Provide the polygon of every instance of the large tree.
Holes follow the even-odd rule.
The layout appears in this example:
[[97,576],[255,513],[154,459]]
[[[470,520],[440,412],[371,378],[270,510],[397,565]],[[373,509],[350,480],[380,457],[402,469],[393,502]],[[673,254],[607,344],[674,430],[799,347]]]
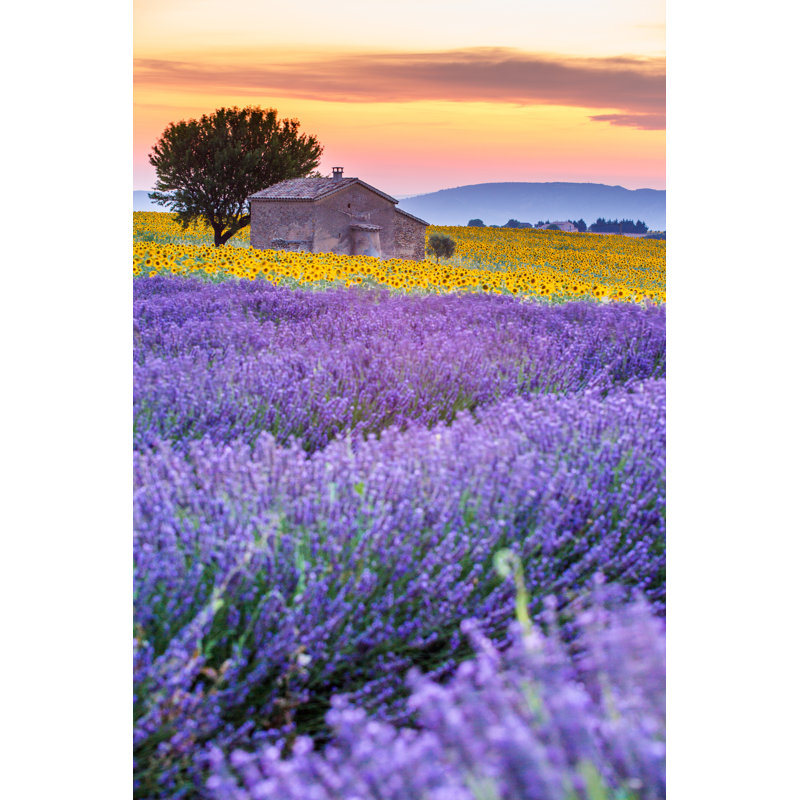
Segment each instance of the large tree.
[[203,220],[213,229],[215,246],[225,244],[230,237],[250,223],[249,203],[247,199],[251,194],[286,179],[306,176],[318,165],[323,149],[314,135],[300,134],[297,119],[278,119],[276,110],[257,107],[219,109],[199,119],[170,124],[152,149],[149,160],[155,168],[157,179],[154,191],[148,194],[151,199],[175,212],[184,230],[194,221]]

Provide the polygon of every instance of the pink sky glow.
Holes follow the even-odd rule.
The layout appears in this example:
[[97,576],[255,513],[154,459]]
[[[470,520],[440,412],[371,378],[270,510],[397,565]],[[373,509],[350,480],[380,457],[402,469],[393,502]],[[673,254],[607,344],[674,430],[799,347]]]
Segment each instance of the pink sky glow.
[[[665,78],[663,3],[620,0],[602,3],[602,15],[589,0],[580,0],[564,19],[533,3],[519,3],[516,25],[473,13],[471,2],[430,4],[409,0],[409,12],[417,9],[430,24],[414,29],[388,25],[384,6],[348,0],[335,16],[326,4],[312,0],[306,26],[288,9],[264,11],[264,3],[244,2],[256,24],[217,28],[219,0],[198,4],[175,0],[165,6],[148,0],[134,0],[134,189],[151,189],[156,176],[146,157],[168,123],[198,117],[224,105],[276,107],[280,116],[300,119],[302,131],[316,135],[325,148],[319,170],[327,174],[334,165],[398,196],[475,183],[507,181],[566,181],[617,184],[632,188],[665,188]],[[446,33],[433,42],[429,30],[447,19]]]

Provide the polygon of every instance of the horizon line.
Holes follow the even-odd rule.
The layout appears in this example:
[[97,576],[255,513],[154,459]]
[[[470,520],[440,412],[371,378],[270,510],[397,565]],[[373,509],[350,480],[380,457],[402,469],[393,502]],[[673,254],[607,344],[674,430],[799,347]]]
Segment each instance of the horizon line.
[[[562,181],[483,181],[479,183],[454,185],[432,190],[420,192],[413,194],[405,194],[401,199],[455,189],[466,188],[473,186],[509,184],[558,184],[589,185],[606,186],[612,188],[622,188],[628,191],[638,191],[642,190],[659,191],[666,191],[666,188],[661,189],[657,189],[650,187],[643,187],[633,188],[619,184],[604,183],[595,181],[570,181],[564,180]],[[153,188],[149,188],[139,189],[133,188],[134,192],[140,191],[149,193],[156,190]]]

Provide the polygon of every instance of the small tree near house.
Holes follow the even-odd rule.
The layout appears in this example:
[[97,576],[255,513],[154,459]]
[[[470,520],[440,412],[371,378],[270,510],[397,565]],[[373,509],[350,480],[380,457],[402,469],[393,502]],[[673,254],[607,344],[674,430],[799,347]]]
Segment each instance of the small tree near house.
[[450,258],[455,252],[455,241],[450,237],[444,234],[435,233],[430,236],[427,247],[428,252],[435,256],[438,265],[440,257]]

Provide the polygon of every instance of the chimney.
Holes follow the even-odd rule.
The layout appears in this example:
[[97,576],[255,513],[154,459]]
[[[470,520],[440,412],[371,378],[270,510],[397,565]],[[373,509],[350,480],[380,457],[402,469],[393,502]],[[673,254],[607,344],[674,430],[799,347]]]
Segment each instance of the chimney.
[[333,167],[333,180],[338,181],[342,179],[343,175],[343,167]]

